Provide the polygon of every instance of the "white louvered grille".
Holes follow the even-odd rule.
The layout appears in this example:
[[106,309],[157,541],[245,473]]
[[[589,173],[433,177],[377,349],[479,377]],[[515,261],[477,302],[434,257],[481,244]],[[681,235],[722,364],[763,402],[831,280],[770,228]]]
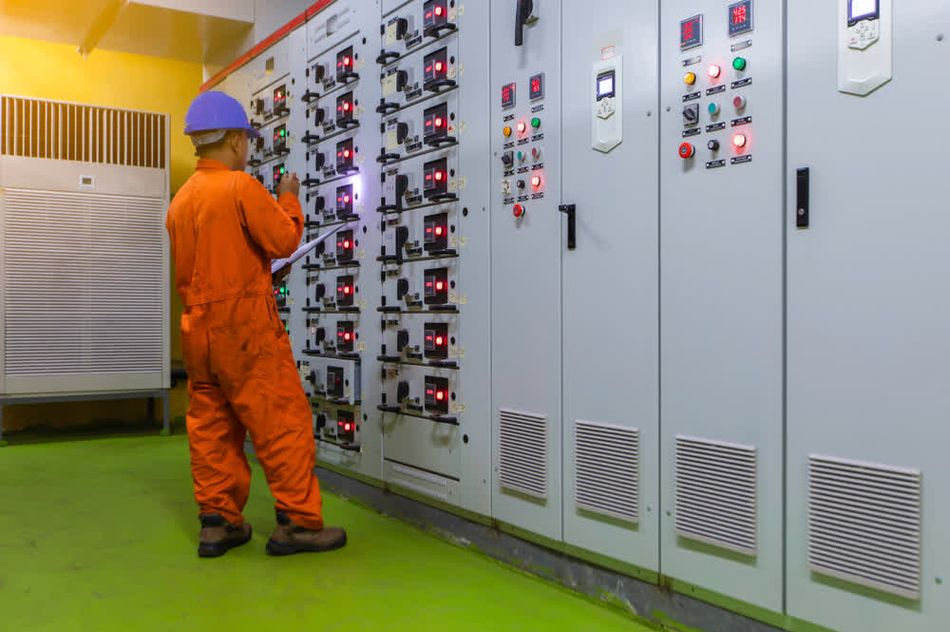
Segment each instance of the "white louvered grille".
[[0,98],[0,154],[10,156],[165,169],[167,165],[166,146],[166,116],[162,114],[106,108],[94,106],[6,96]]
[[638,429],[577,420],[575,424],[575,503],[578,508],[588,511],[635,523],[639,520],[639,486],[640,434]]
[[544,500],[548,493],[548,451],[547,420],[546,416],[510,410],[500,409],[499,414],[499,478],[501,487]]
[[757,550],[757,478],[756,451],[754,447],[683,436],[676,436],[676,505],[675,530],[681,536],[748,555],[755,555]]
[[813,571],[911,599],[919,599],[921,588],[922,522],[922,475],[918,470],[871,464],[822,456],[811,456],[809,460],[809,530],[808,553],[810,567]]
[[164,271],[163,256],[163,219],[165,199],[137,198],[86,193],[52,192],[10,188],[5,191],[3,226],[5,237],[3,288],[5,333],[4,371],[9,376],[143,372],[162,371],[164,323],[163,315]]

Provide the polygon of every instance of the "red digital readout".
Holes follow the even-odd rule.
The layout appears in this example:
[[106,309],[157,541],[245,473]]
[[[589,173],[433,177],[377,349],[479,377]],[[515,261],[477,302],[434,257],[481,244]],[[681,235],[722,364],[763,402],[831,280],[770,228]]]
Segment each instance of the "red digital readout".
[[695,26],[695,22],[691,21],[682,23],[682,29],[681,38],[683,42],[688,41],[694,39]]
[[748,11],[748,5],[744,4],[740,4],[740,5],[733,7],[731,14],[731,23],[735,26],[746,24],[749,18]]

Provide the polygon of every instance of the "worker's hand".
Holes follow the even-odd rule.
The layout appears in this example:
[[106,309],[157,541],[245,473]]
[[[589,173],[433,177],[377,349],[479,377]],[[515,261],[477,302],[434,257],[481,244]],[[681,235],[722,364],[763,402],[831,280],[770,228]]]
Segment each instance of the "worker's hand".
[[297,174],[288,172],[284,174],[281,178],[277,188],[277,195],[279,197],[285,193],[290,193],[299,198],[300,184]]
[[291,265],[287,265],[282,268],[272,275],[272,284],[276,285],[283,281],[289,274],[291,270],[292,266]]

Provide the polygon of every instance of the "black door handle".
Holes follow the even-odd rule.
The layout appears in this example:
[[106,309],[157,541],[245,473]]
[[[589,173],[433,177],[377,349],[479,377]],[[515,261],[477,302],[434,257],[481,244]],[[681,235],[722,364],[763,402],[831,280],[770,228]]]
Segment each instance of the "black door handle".
[[796,224],[797,228],[802,229],[809,228],[810,216],[810,169],[806,167],[797,169],[796,180],[796,187],[797,191],[796,200]]
[[567,248],[570,250],[576,250],[576,206],[573,204],[559,205],[559,211],[567,215],[568,225]]
[[532,13],[533,7],[533,0],[516,0],[516,7],[515,30],[514,45],[518,47],[523,46],[523,36],[524,26]]

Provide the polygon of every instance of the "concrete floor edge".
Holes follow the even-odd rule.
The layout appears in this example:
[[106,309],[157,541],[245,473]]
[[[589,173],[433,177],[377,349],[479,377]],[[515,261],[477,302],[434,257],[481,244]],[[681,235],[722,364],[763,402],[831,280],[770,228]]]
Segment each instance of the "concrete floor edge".
[[[451,513],[329,470],[318,467],[317,472],[322,487],[340,496],[353,498],[383,513],[400,519],[428,531],[435,531],[457,544],[475,549],[492,558],[551,581],[596,600],[616,606],[621,604],[638,618],[653,624],[670,625],[671,621],[706,632],[774,632],[780,629],[679,593],[664,590],[660,587],[616,572],[598,567],[571,556],[519,538],[491,527],[476,523]],[[661,621],[655,614],[663,615]]]

